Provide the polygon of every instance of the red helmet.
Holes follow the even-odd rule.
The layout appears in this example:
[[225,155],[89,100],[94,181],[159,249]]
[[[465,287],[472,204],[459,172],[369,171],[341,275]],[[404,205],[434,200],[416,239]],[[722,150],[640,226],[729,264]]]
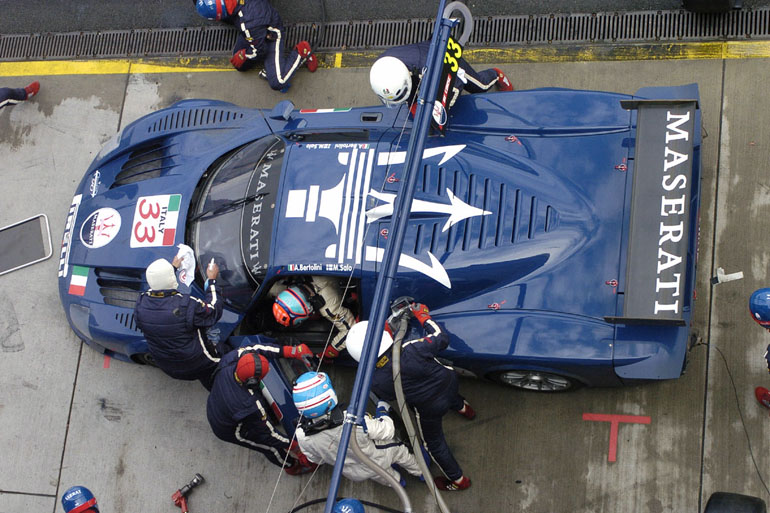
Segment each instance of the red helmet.
[[249,387],[253,387],[257,385],[262,378],[266,375],[269,370],[269,364],[265,357],[253,352],[246,352],[240,356],[237,362],[234,376],[237,383]]
[[282,325],[289,327],[298,325],[308,318],[313,311],[313,309],[308,299],[305,291],[300,286],[291,286],[282,292],[277,296],[273,305],[273,314],[277,322]]

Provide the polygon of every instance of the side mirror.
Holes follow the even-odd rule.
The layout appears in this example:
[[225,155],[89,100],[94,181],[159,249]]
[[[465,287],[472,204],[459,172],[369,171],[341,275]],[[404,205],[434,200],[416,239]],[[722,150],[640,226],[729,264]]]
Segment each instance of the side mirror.
[[275,119],[282,119],[287,121],[291,119],[291,113],[295,108],[294,104],[289,100],[283,100],[278,103],[272,110],[269,115],[270,118]]

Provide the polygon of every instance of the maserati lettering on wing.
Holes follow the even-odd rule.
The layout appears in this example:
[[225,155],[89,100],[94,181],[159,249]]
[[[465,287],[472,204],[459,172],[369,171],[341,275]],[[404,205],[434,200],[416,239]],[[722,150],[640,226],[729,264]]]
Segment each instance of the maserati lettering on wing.
[[668,312],[679,313],[683,268],[683,256],[682,251],[687,249],[679,244],[687,228],[685,224],[687,209],[687,198],[686,191],[689,154],[675,151],[670,146],[671,142],[680,140],[689,141],[689,132],[680,127],[690,120],[690,113],[677,114],[667,111],[666,142],[662,169],[663,173],[661,181],[662,194],[661,194],[656,285],[656,296],[653,313]]

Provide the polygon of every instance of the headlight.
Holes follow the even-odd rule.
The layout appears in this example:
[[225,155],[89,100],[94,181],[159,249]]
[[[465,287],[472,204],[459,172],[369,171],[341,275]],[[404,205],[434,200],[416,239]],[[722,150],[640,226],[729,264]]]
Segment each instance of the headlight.
[[90,332],[89,326],[90,308],[76,303],[71,303],[69,309],[70,319],[74,329],[83,337],[88,338],[90,341],[92,338]]
[[101,159],[113,151],[119,146],[122,133],[118,132],[105,142],[101,149],[98,153],[96,159]]

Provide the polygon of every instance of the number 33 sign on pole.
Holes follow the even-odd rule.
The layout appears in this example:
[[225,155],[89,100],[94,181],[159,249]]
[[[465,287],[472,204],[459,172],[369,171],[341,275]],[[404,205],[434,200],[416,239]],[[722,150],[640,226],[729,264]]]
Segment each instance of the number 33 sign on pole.
[[434,104],[433,115],[433,125],[443,136],[448,119],[448,112],[450,105],[450,99],[453,94],[453,85],[460,67],[459,63],[462,56],[463,50],[462,46],[451,37],[448,41],[443,60],[442,77]]

